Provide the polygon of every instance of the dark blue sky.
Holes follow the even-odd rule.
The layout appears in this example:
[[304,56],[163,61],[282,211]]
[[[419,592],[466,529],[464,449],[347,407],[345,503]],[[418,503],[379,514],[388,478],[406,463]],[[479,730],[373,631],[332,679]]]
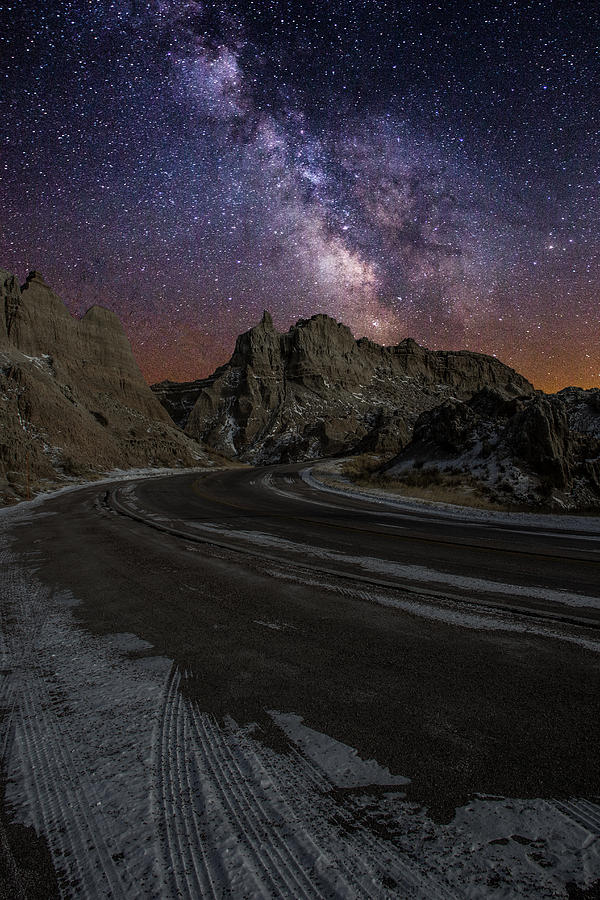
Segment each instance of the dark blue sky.
[[255,322],[267,306],[281,328],[316,312],[325,312],[378,341],[393,344],[409,334],[431,347],[465,347],[495,353],[544,387],[600,384],[600,234],[600,30],[597,3],[576,2],[387,3],[383,0],[332,2],[87,2],[0,2],[0,265],[23,274],[38,267],[76,313],[99,301],[122,316],[142,368],[151,380],[202,376],[228,356],[237,333]]

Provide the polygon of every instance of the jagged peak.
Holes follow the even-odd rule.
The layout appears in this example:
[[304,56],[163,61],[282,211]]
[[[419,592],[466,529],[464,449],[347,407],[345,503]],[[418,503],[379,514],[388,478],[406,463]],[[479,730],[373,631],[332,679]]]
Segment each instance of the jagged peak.
[[81,319],[82,322],[98,319],[104,319],[118,322],[120,327],[122,326],[117,315],[107,308],[98,304],[94,304],[86,310]]
[[324,313],[316,313],[309,318],[303,319],[299,319],[292,328],[296,328],[309,326],[312,323],[321,323],[337,327],[342,327],[346,328],[348,327],[339,322],[334,318]]
[[402,340],[402,341],[396,346],[414,350],[416,348],[422,349],[422,346],[413,338],[408,336]]
[[48,287],[46,282],[42,273],[37,270],[31,270],[27,275],[23,289],[27,288],[30,283],[34,281],[47,287]]
[[291,326],[287,334],[289,339],[302,339],[303,332],[312,336],[313,340],[323,340],[327,342],[332,341],[336,343],[340,341],[347,347],[351,344],[356,346],[357,342],[351,330],[347,325],[324,313],[318,313],[308,318],[299,320]]
[[276,330],[274,326],[271,313],[265,309],[261,318],[257,324],[252,326],[245,332],[241,333],[238,337],[237,342],[247,337],[252,338],[261,335],[264,331],[275,332]]

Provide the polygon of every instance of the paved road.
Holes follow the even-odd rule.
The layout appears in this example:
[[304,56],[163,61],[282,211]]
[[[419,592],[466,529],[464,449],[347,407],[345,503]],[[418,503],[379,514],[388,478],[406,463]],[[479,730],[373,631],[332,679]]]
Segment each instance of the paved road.
[[[289,753],[289,740],[268,711],[277,710],[302,716],[306,725],[357,750],[359,755],[412,780],[404,789],[409,800],[426,805],[435,821],[447,821],[476,795],[596,802],[600,796],[599,757],[600,535],[591,533],[448,520],[442,516],[399,509],[317,490],[303,479],[297,465],[263,469],[236,469],[92,486],[44,503],[43,514],[13,528],[13,550],[53,592],[69,592],[77,601],[69,614],[91,636],[132,635],[150,649],[139,653],[174,661],[167,696],[180,696],[219,727],[231,720],[241,727],[253,722],[264,752]],[[592,805],[593,829],[600,833],[600,811]]]
[[[67,586],[86,603],[82,617],[95,627],[132,632],[158,645],[167,657],[182,660],[210,687],[202,701],[213,711],[251,722],[266,708],[284,708],[308,715],[314,725],[402,774],[411,774],[414,797],[449,812],[476,792],[518,796],[600,791],[597,763],[600,739],[597,723],[598,657],[570,640],[546,638],[545,633],[592,641],[600,638],[600,603],[574,606],[559,602],[560,593],[600,596],[600,543],[597,537],[493,528],[392,511],[376,505],[314,490],[299,477],[297,466],[268,470],[238,470],[146,480],[123,488],[82,492],[54,501],[65,512],[53,538],[52,555],[40,568],[49,581]],[[491,630],[485,617],[468,619],[487,606],[517,612],[497,622],[510,630]],[[278,631],[255,625],[256,620],[288,623],[293,629]],[[462,615],[475,629],[448,624]],[[440,607],[428,592],[454,599]],[[460,586],[463,577],[476,579],[474,588]],[[116,508],[144,521],[108,513]],[[203,647],[207,629],[213,631],[209,647]]]
[[[302,467],[295,466],[256,471],[228,471],[174,481],[149,481],[136,488],[135,495],[142,517],[200,538],[206,525],[236,532],[230,543],[242,547],[257,544],[256,532],[278,540],[261,539],[266,552],[302,561],[308,549],[311,567],[365,575],[367,569],[373,578],[404,588],[435,591],[462,599],[498,602],[523,609],[535,609],[588,621],[591,626],[600,624],[600,600],[593,611],[572,597],[570,611],[566,614],[562,594],[600,595],[600,530],[583,532],[457,519],[427,511],[397,510],[340,493],[318,491],[301,477]],[[382,561],[381,565],[365,563],[364,557]],[[511,586],[511,590],[493,588],[493,583]],[[119,506],[122,511],[132,510],[131,503]]]

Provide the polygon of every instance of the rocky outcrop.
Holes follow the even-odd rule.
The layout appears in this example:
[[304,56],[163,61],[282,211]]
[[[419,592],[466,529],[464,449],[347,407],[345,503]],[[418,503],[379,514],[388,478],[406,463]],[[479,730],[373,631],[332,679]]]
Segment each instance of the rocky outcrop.
[[[600,436],[593,426],[593,416],[589,411],[584,420],[588,430],[578,428],[582,403],[594,410],[597,393],[573,389],[551,396],[540,394],[509,399],[496,391],[485,389],[466,402],[451,400],[421,415],[416,422],[411,442],[382,469],[386,476],[414,483],[417,471],[422,484],[433,474],[439,484],[445,472],[454,479],[461,473],[486,496],[498,503],[568,509],[595,509],[600,507]],[[596,427],[600,422],[600,408],[596,414]]]
[[464,400],[485,386],[493,386],[507,397],[533,393],[533,387],[523,377],[494,358],[477,353],[430,351],[408,338],[395,347],[384,347],[365,339],[356,340],[347,327],[322,314],[299,322],[283,335],[275,329],[270,315],[266,311],[260,324],[239,337],[231,360],[207,379],[179,386],[163,382],[153,388],[176,423],[185,425],[186,432],[222,453],[258,463],[292,461],[350,452],[366,446],[394,451],[410,438],[413,425],[419,414],[453,396]]
[[403,414],[397,411],[387,412],[380,410],[377,415],[373,426],[364,437],[360,440],[355,449],[358,454],[367,453],[387,456],[396,453],[410,441],[412,430]]
[[502,435],[501,442],[513,456],[550,483],[554,487],[565,488],[573,476],[574,437],[570,431],[565,405],[557,398],[538,397],[527,404],[512,417]]
[[179,428],[184,429],[193,408],[198,398],[198,381],[179,383],[166,380],[152,386],[152,390],[172,420]]
[[131,348],[120,321],[114,313],[100,306],[92,306],[80,320],[73,318],[64,304],[45,282],[39,273],[33,271],[28,277],[18,297],[13,292],[11,317],[7,319],[8,338],[14,348],[33,358],[50,358],[57,378],[63,384],[77,383],[79,392],[109,393],[121,402],[154,420],[171,424],[169,416],[148,387],[131,352]]
[[78,321],[37,272],[31,273],[22,288],[12,274],[0,269],[0,498],[22,495],[45,481],[54,482],[69,476],[88,476],[117,467],[189,465],[207,457],[196,442],[179,432],[154,393],[148,387],[136,363],[120,321],[113,313],[95,305]]
[[566,407],[570,430],[587,435],[600,439],[600,388],[583,389],[576,387],[567,387],[559,392],[556,396],[562,400]]
[[13,324],[15,315],[17,311],[21,294],[19,285],[15,276],[0,268],[0,350],[7,348],[9,345],[9,334]]

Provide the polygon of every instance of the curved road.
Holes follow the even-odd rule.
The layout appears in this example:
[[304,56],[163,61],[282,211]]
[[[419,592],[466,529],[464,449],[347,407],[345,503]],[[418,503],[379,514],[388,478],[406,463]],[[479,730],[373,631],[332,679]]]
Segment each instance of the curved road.
[[600,625],[600,533],[447,518],[441,514],[403,509],[316,489],[297,465],[261,469],[230,469],[92,486],[45,501],[42,514],[12,528],[13,549],[44,585],[77,598],[71,612],[80,628],[94,636],[129,634],[175,666],[168,689],[222,728],[231,720],[242,728],[252,722],[265,753],[289,753],[289,738],[270,710],[302,716],[305,725],[356,750],[360,756],[411,780],[403,789],[409,801],[425,806],[435,821],[446,821],[477,796],[545,799],[570,808],[573,822],[582,816],[578,802],[586,803],[589,834],[600,834],[600,735],[598,724]]
[[[262,546],[261,556],[274,555],[305,562],[308,551],[312,569],[327,569],[396,587],[491,603],[517,608],[586,621],[592,628],[600,623],[600,531],[574,531],[474,519],[449,517],[434,510],[399,509],[340,492],[316,490],[308,468],[298,466],[280,466],[269,469],[226,471],[172,481],[152,480],[135,488],[135,502],[119,502],[119,493],[113,493],[111,503],[123,513],[140,513],[143,520],[200,539],[208,537],[206,528],[229,536],[228,545],[243,548]],[[590,611],[588,598],[597,598]],[[565,602],[572,608],[565,613]],[[577,593],[586,598],[578,602]]]

